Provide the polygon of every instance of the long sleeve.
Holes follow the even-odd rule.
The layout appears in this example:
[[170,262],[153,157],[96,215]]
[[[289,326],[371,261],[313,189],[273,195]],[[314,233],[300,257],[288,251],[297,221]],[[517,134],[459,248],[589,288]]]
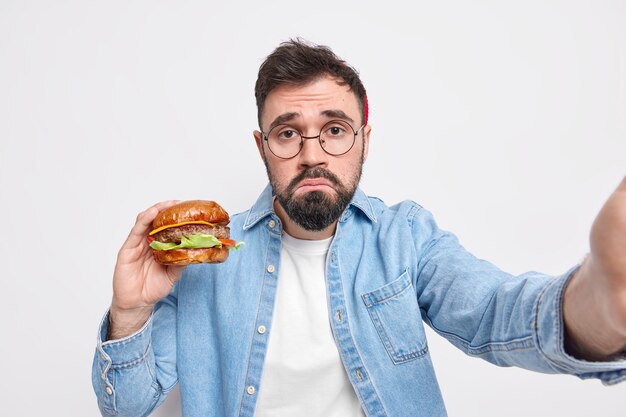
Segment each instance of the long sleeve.
[[109,322],[107,313],[103,319],[98,334],[97,347],[93,362],[92,375],[93,387],[98,399],[98,405],[103,416],[147,416],[162,402],[177,383],[176,362],[176,296],[172,294],[157,304],[151,317],[139,331],[119,340],[105,341]]
[[564,348],[564,326],[562,308],[565,286],[577,268],[572,269],[561,276],[554,277],[535,272],[530,272],[517,276],[506,273],[489,263],[473,256],[461,246],[455,236],[438,228],[430,213],[420,207],[412,218],[414,234],[429,237],[416,240],[416,251],[421,254],[418,258],[416,285],[418,300],[424,320],[437,332],[467,354],[479,357],[501,366],[517,366],[545,373],[568,373],[584,378],[599,378],[606,384],[613,384],[626,379],[626,361],[594,362],[579,360],[567,354]]

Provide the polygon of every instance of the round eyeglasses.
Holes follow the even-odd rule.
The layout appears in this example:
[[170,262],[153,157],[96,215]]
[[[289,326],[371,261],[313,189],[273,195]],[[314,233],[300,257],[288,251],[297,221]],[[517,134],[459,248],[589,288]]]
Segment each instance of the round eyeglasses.
[[340,156],[350,151],[354,144],[357,135],[366,125],[362,125],[356,132],[349,123],[341,120],[333,120],[323,125],[318,136],[303,136],[301,132],[292,126],[285,124],[280,124],[275,126],[266,134],[262,132],[264,141],[267,141],[268,147],[273,154],[279,158],[284,159],[290,159],[298,155],[303,146],[305,139],[318,139],[323,150],[328,154],[334,156]]

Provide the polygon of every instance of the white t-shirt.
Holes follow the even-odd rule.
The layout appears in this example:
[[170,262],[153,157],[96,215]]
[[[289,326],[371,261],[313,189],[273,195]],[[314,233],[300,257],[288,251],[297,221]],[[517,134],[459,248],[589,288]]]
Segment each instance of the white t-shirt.
[[325,260],[332,238],[315,241],[299,240],[284,233],[282,242],[281,261],[275,305],[264,368],[259,391],[255,416],[266,417],[364,417],[363,412],[340,359],[330,326],[325,284]]

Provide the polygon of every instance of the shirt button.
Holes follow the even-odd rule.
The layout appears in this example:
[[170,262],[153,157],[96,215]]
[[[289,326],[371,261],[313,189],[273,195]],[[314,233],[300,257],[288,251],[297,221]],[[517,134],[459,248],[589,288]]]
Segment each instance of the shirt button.
[[338,322],[342,322],[343,317],[342,316],[341,310],[337,310],[336,313],[337,320]]
[[356,369],[356,372],[355,372],[360,382],[363,382],[363,378],[364,379],[362,374],[360,370],[358,369]]
[[266,331],[266,327],[264,325],[260,325],[257,330],[259,334],[264,334]]
[[275,272],[275,268],[274,265],[270,264],[267,266],[267,270],[270,274],[271,273]]
[[246,391],[249,395],[253,395],[255,392],[255,390],[254,386],[248,386],[246,390]]
[[268,226],[273,229],[276,225],[276,222],[273,220],[271,220],[268,222]]
[[111,387],[109,386],[107,386],[105,390],[108,395],[112,395],[113,393],[113,391]]

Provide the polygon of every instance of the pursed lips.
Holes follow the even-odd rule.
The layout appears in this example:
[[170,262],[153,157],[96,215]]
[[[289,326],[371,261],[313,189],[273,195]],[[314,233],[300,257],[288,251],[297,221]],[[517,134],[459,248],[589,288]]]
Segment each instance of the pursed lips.
[[319,190],[326,188],[331,188],[332,190],[332,185],[330,181],[326,179],[322,178],[314,178],[310,179],[305,179],[300,182],[296,188],[296,191],[305,192]]

